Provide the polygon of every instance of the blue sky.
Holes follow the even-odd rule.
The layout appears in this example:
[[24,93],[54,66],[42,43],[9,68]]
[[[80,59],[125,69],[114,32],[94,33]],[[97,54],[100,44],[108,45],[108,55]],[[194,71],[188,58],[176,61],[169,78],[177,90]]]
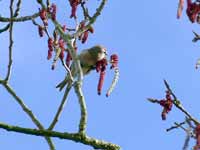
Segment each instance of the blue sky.
[[[83,45],[79,44],[79,49],[87,48],[97,44],[103,44],[108,50],[109,54],[116,53],[119,55],[120,79],[116,88],[108,99],[104,95],[112,80],[113,72],[108,70],[102,95],[98,97],[96,90],[98,79],[98,74],[94,72],[84,78],[83,90],[85,95],[88,111],[88,120],[87,133],[91,136],[106,140],[120,145],[123,150],[131,150],[133,149],[144,150],[148,149],[153,150],[181,150],[185,137],[185,133],[179,129],[166,134],[165,129],[169,127],[176,121],[183,121],[185,116],[174,107],[172,111],[167,117],[167,121],[162,121],[160,115],[161,111],[161,107],[147,102],[146,98],[150,97],[160,99],[165,97],[163,79],[167,79],[175,93],[187,110],[197,118],[199,118],[200,80],[200,70],[195,69],[196,60],[200,57],[200,43],[192,43],[193,36],[192,29],[198,33],[199,25],[190,23],[185,13],[185,8],[180,20],[176,20],[176,12],[178,1],[159,1],[161,0],[147,1],[143,0],[137,1],[132,1],[109,1],[108,2],[102,14],[94,25],[95,33],[89,37],[88,42]],[[10,83],[18,94],[33,111],[42,123],[47,127],[51,121],[60,102],[63,94],[55,89],[55,85],[64,78],[64,70],[59,62],[55,71],[50,70],[52,61],[46,61],[47,51],[46,37],[41,39],[39,38],[37,29],[31,22],[14,24],[14,57],[12,77]],[[31,121],[7,92],[0,86],[0,121],[26,127],[35,127]],[[0,129],[0,146],[4,149],[10,149],[15,150],[22,149],[49,149],[44,138],[7,132]],[[77,130],[79,118],[79,108],[78,101],[73,91],[69,95],[67,104],[55,129],[59,131],[66,131],[73,132]],[[8,34],[4,33],[0,35],[1,50],[0,48],[0,77],[4,76],[7,68],[8,54]],[[71,26],[69,18],[70,12],[67,1],[56,0],[59,11],[58,20]],[[91,150],[90,147],[68,141],[53,139],[58,150],[66,149],[83,150]],[[37,11],[39,7],[35,1],[23,1],[21,15],[27,15]],[[8,5],[4,5],[5,1],[1,1],[1,15],[7,15],[9,10]],[[91,10],[95,10],[98,1],[94,2],[90,1]],[[1,28],[4,23],[0,23]]]

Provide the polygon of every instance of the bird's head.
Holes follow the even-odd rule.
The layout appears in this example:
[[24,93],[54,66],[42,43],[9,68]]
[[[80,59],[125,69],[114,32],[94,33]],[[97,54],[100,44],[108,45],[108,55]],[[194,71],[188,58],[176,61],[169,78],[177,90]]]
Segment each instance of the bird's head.
[[94,56],[95,54],[97,58],[97,61],[101,60],[105,58],[106,58],[107,55],[106,48],[100,45],[97,45],[93,47],[92,50],[94,52]]

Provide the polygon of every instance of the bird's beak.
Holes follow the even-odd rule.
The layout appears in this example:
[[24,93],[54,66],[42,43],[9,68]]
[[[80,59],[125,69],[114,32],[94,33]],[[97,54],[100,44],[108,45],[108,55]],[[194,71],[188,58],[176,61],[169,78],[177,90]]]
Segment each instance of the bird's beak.
[[106,51],[104,52],[106,56],[108,55]]

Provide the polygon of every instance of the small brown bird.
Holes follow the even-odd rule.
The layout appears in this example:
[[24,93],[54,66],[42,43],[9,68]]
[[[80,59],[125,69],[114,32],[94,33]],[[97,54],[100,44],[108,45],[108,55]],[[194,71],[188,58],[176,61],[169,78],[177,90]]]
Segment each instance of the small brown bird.
[[[107,57],[106,49],[102,46],[100,45],[96,45],[88,49],[83,50],[78,56],[79,60],[80,60],[80,64],[82,69],[83,75],[87,75],[88,74],[93,70],[95,69],[96,65],[97,62]],[[67,85],[70,81],[69,73],[64,80],[56,86],[60,91],[65,87],[66,83]],[[71,73],[73,78],[76,78],[77,76],[75,65],[73,62],[70,67]]]

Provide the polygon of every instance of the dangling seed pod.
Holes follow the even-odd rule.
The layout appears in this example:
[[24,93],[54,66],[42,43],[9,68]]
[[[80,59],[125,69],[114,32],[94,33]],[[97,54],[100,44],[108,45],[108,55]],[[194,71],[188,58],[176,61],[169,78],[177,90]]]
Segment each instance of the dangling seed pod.
[[52,4],[51,7],[50,11],[51,9],[50,15],[51,13],[52,20],[54,20],[55,22],[56,18],[57,8],[55,4]]
[[97,90],[99,95],[101,94],[102,89],[105,77],[105,73],[107,64],[107,59],[105,58],[97,62],[96,67],[96,71],[101,73],[100,74],[98,85],[97,88],[98,86]]
[[38,28],[38,32],[40,37],[43,37],[44,35],[44,28],[43,27],[39,25]]
[[107,97],[111,94],[115,87],[119,79],[119,75],[118,62],[118,55],[117,54],[113,54],[112,56],[111,54],[110,61],[111,65],[110,69],[114,69],[115,74],[114,72],[114,77],[111,85],[106,94],[106,98]]

